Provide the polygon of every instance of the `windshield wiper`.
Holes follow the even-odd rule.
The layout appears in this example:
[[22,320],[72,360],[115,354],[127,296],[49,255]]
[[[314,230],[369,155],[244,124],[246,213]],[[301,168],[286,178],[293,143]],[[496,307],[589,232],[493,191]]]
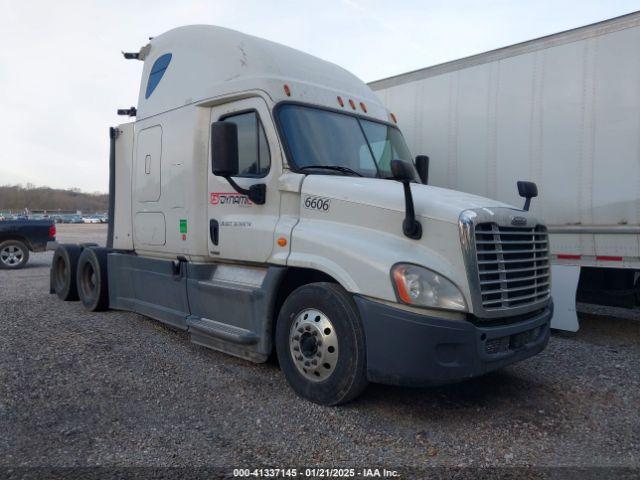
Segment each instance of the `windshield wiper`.
[[312,165],[308,166],[304,166],[299,168],[299,170],[314,169],[324,169],[338,171],[345,174],[351,174],[359,176],[359,177],[363,177],[364,175],[348,167],[343,166],[331,165]]

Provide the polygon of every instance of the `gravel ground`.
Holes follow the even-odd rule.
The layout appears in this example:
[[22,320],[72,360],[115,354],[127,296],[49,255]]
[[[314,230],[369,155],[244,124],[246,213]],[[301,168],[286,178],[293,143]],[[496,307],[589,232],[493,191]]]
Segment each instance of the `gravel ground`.
[[[121,312],[86,313],[78,302],[64,303],[48,293],[48,268],[52,253],[35,254],[26,269],[0,274],[0,466],[189,466],[296,467],[313,465],[364,467],[571,466],[640,467],[640,315],[636,312],[624,319],[581,313],[581,331],[576,334],[555,333],[544,353],[496,373],[445,388],[413,389],[372,385],[358,401],[339,408],[323,408],[295,397],[275,364],[257,365],[191,344],[187,336],[140,315]],[[60,242],[104,241],[107,227],[100,225],[59,226]]]

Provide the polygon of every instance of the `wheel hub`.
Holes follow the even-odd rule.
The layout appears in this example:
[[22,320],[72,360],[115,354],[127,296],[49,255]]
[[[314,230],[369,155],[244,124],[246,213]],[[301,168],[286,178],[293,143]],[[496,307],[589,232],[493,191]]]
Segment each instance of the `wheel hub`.
[[302,354],[306,357],[313,357],[316,353],[318,349],[316,337],[308,332],[302,334],[300,341],[300,349]]
[[21,249],[15,246],[11,245],[4,248],[0,252],[0,259],[4,264],[9,266],[13,266],[17,264],[21,261],[23,257],[23,253]]
[[328,379],[336,366],[338,358],[338,338],[333,325],[328,317],[321,311],[314,309],[308,309],[299,313],[292,324],[289,337],[290,343],[290,352],[295,366],[302,375],[309,380],[316,382]]
[[96,275],[94,270],[91,264],[88,262],[84,264],[82,271],[82,275],[80,280],[79,285],[82,289],[85,296],[89,297],[93,295],[96,289]]

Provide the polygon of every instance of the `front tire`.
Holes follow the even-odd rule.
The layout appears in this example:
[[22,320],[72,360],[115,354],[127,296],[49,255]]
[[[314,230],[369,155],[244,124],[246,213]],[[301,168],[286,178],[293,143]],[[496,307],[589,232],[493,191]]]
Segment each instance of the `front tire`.
[[350,294],[337,284],[321,282],[305,285],[292,292],[284,303],[280,311],[276,327],[276,349],[282,370],[289,384],[298,395],[315,403],[323,405],[336,405],[346,403],[357,397],[367,387],[365,348],[365,339],[358,311]]
[[0,243],[0,269],[16,270],[24,267],[28,261],[29,257],[29,251],[27,246],[22,241],[16,240],[8,240]]

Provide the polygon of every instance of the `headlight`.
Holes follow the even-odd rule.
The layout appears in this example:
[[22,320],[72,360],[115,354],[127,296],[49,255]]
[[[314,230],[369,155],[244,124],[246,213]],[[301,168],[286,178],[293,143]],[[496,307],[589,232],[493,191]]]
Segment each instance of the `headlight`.
[[429,307],[462,311],[467,311],[465,299],[461,292],[450,280],[428,269],[410,264],[397,264],[392,268],[391,275],[398,299],[405,304],[421,307]]

